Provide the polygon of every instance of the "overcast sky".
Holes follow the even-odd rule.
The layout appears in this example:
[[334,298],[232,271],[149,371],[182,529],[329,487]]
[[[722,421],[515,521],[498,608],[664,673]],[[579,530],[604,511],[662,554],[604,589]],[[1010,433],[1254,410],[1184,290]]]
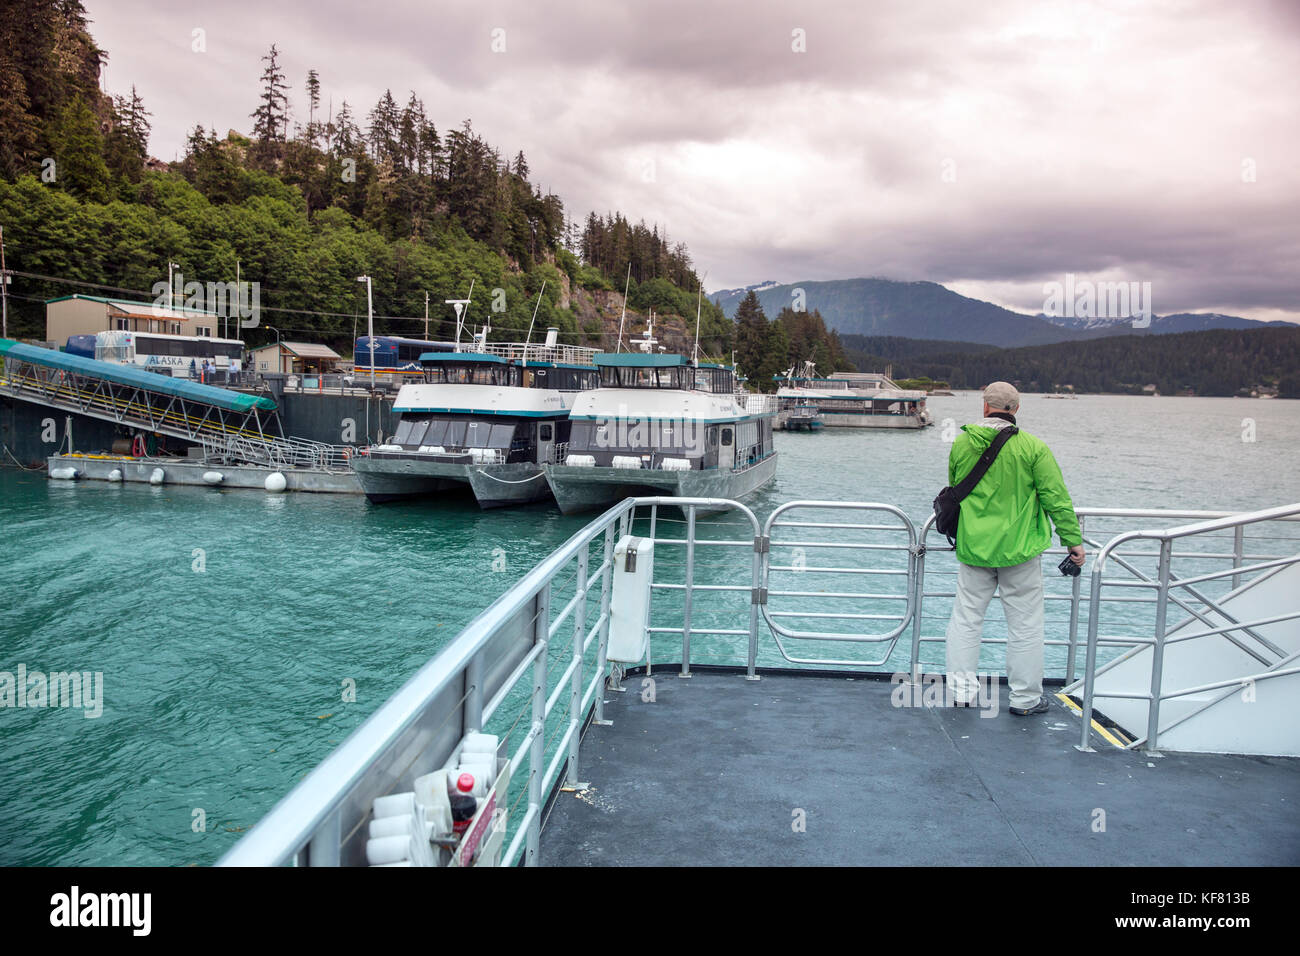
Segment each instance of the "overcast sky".
[[[331,2],[85,0],[93,37],[110,55],[102,84],[111,94],[137,87],[153,115],[152,154],[176,160],[191,127],[250,130],[264,54],[274,41],[291,84],[294,119],[306,122],[306,70],[319,70],[325,106],[347,100],[362,120],[386,87],[402,104],[414,89],[441,133],[465,119],[505,155],[524,150],[534,181],[559,194],[573,217],[617,209],[687,243],[709,291],[770,280],[782,282],[868,276],[932,281],[1028,313],[1043,309],[1045,283],[1076,278],[1150,282],[1154,312],[1213,311],[1300,322],[1300,2],[1289,0],[1169,0],[1137,3],[920,0],[828,4],[666,0],[628,5],[590,0]],[[195,29],[204,31],[205,52],[193,51]]]

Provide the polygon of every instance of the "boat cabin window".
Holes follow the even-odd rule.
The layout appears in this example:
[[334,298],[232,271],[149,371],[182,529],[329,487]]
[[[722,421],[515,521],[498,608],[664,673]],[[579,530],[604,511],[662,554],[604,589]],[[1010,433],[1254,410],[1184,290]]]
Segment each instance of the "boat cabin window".
[[733,442],[733,432],[732,428],[723,428],[721,432],[721,442],[723,446],[730,447]]
[[403,416],[398,425],[392,440],[396,444],[407,446],[417,446],[421,443],[430,420],[426,417],[409,417]]
[[[612,423],[588,421],[570,422],[569,452],[623,452],[652,452],[682,457],[699,457],[705,453],[707,426],[695,421],[666,421],[654,419],[634,419],[628,418]],[[717,438],[715,433],[712,440],[716,443]]]
[[545,442],[551,441],[553,437],[553,428],[551,424],[547,423],[544,423],[539,426],[539,440]]
[[693,387],[689,374],[693,370],[681,366],[659,367],[609,366],[600,367],[600,383],[602,387],[684,389]]
[[447,363],[440,362],[426,364],[425,381],[434,384],[474,384],[498,386],[521,386],[521,370],[518,366],[484,362]]
[[423,439],[422,444],[426,445],[435,446],[444,445],[445,443],[448,422],[445,420],[434,420],[431,424]]
[[617,366],[602,366],[600,370],[600,385],[604,387],[635,388],[688,389],[723,394],[733,392],[733,370],[723,368],[680,366],[655,367]]
[[537,367],[529,369],[530,374],[535,376],[533,387],[544,388],[562,391],[580,391],[594,389],[600,385],[600,373],[594,368]]

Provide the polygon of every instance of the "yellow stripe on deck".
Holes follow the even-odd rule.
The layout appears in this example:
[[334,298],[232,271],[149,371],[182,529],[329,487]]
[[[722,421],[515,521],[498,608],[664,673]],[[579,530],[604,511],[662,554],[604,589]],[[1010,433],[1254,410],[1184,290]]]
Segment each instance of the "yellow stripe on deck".
[[[1099,724],[1094,717],[1091,721],[1092,727],[1098,734],[1117,748],[1126,749],[1126,745],[1119,740],[1111,731]],[[1082,708],[1064,693],[1057,693],[1057,698],[1078,716],[1082,716]]]

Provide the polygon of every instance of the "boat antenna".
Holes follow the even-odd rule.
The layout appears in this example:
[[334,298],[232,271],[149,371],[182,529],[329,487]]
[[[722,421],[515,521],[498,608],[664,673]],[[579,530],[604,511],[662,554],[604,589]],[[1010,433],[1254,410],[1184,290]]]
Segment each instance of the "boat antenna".
[[623,339],[624,321],[625,321],[627,305],[627,297],[630,286],[631,259],[629,259],[627,274],[627,278],[625,282],[625,290],[624,299],[616,349],[616,353],[621,351],[621,347]]
[[546,283],[545,278],[542,284],[529,328],[524,346],[523,357],[523,364],[526,368],[527,360],[527,352],[535,322],[542,298]]
[[446,304],[452,305],[456,314],[456,325],[455,352],[460,353],[460,338],[468,308],[472,298],[472,291],[476,280],[472,279],[467,299],[454,299],[444,300]]
[[699,362],[699,339],[703,281],[708,276],[706,271],[705,277],[701,278],[697,292],[697,322],[695,334],[695,342],[694,346],[692,364],[697,367]]

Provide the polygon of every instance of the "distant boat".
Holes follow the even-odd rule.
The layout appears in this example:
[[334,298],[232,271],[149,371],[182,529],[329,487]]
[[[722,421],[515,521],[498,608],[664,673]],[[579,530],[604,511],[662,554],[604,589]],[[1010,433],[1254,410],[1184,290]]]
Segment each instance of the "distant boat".
[[809,361],[804,363],[801,373],[796,375],[792,367],[786,374],[784,383],[777,391],[778,400],[791,405],[809,403],[815,407],[825,427],[897,428],[922,428],[935,423],[926,406],[927,394],[922,390],[904,390],[882,373],[837,373],[831,378],[815,378],[815,364]]
[[639,352],[598,354],[593,360],[600,373],[600,387],[577,396],[571,413],[569,443],[558,463],[545,466],[546,479],[562,512],[570,514],[609,506],[633,494],[732,499],[742,498],[774,479],[778,456],[772,445],[776,405],[763,395],[735,396],[733,368],[720,365],[694,364],[681,354],[652,353],[653,342],[648,333]]
[[598,375],[590,360],[597,350],[555,345],[553,334],[546,346],[480,342],[472,351],[428,352],[419,356],[423,380],[402,385],[393,407],[400,417],[395,434],[385,442],[365,448],[353,463],[364,493],[375,503],[470,489],[483,509],[547,499],[550,493],[542,468],[568,440],[569,412],[579,391],[596,387]]

